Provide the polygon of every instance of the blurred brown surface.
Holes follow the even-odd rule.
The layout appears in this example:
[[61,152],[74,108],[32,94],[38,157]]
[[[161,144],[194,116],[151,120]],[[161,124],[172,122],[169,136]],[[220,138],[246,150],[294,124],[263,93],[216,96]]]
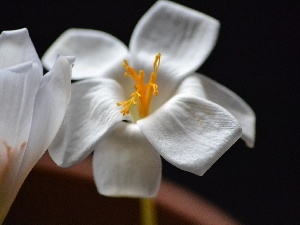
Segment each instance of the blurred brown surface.
[[[50,158],[48,154],[45,154],[28,176],[19,193],[8,215],[4,224],[9,225],[72,225],[81,224],[130,225],[139,224],[139,203],[138,199],[128,198],[112,198],[99,195],[93,182],[91,156],[76,166],[66,169],[57,167]],[[169,225],[228,224],[240,224],[209,203],[184,189],[177,186],[169,182],[163,180],[161,186],[158,196],[155,200],[158,213],[158,224]]]

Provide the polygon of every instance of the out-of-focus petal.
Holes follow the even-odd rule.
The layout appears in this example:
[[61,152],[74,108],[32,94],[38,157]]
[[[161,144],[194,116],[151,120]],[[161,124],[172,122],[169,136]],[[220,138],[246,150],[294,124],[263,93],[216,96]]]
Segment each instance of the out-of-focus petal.
[[[10,181],[15,183],[11,185],[10,192],[5,194],[8,196],[6,203],[6,205],[11,205],[25,179],[37,161],[44,153],[55,136],[60,126],[67,108],[70,99],[71,85],[70,79],[71,75],[71,65],[73,61],[69,62],[67,58],[60,56],[51,71],[44,76],[39,88],[35,102],[34,107],[32,124],[28,143],[20,166],[18,166],[19,170],[15,178]],[[10,166],[13,167],[14,162],[12,159]]]
[[130,51],[132,55],[132,64],[137,70],[142,69],[146,69],[149,73],[152,69],[152,63],[147,69],[143,67],[148,64],[159,51],[162,55],[160,71],[161,69],[169,79],[181,78],[190,72],[195,71],[204,61],[210,53],[214,46],[218,35],[219,25],[218,21],[204,14],[172,2],[166,1],[158,1],[141,19],[137,25],[132,35],[130,43]]
[[123,100],[123,90],[119,83],[111,79],[89,79],[72,84],[72,96],[65,118],[59,131],[53,142],[49,148],[49,152],[54,161],[60,166],[67,167],[77,163],[83,159],[93,151],[95,145],[111,128],[124,119],[131,120],[131,118],[123,117],[120,111],[121,109],[115,104],[121,100]]
[[127,47],[119,40],[109,34],[100,31],[84,29],[69,29],[62,34],[49,48],[42,58],[43,65],[48,69],[52,67],[58,54],[63,55],[72,55],[76,56],[76,62],[73,68],[72,75],[72,79],[80,79],[99,76],[103,75],[117,67],[121,67],[122,61],[126,58],[127,52]]
[[10,68],[0,70],[0,122],[1,126],[0,133],[0,202],[0,211],[4,216],[9,208],[9,207],[15,196],[11,195],[17,187],[12,188],[12,185],[15,180],[20,167],[29,136],[31,125],[35,100],[41,78],[38,65],[35,63],[26,63]]
[[161,155],[168,161],[179,168],[202,176],[236,141],[241,135],[241,129],[239,123],[230,113],[220,106],[206,100],[186,95],[176,95],[151,115],[136,122],[141,130],[150,142]]
[[37,64],[40,76],[42,76],[43,69],[40,60],[38,56],[31,40],[27,28],[11,31],[3,31],[0,36],[0,69],[13,66],[24,63],[30,61]]
[[4,141],[13,148],[18,147],[24,142],[27,143],[31,125],[34,103],[41,79],[37,64],[30,63],[26,63],[14,67],[0,70],[0,122],[2,129],[0,129],[0,142]]
[[93,171],[96,184],[99,192],[104,195],[113,196],[142,197],[152,197],[156,196],[161,180],[161,160],[159,154],[147,140],[136,124],[123,122],[117,125],[98,145],[94,153],[93,160]]
[[0,144],[0,223],[2,224],[3,220],[7,213],[11,205],[14,200],[19,189],[19,187],[14,186],[13,183],[15,182],[16,178],[23,156],[26,146],[25,142],[18,146],[14,147],[10,146],[5,142],[1,141]]
[[236,94],[224,86],[209,78],[203,75],[195,74],[195,76],[191,76],[184,80],[178,89],[177,93],[187,94],[191,94],[195,96],[204,98],[214,102],[220,105],[230,112],[239,122],[242,128],[242,138],[246,143],[248,147],[254,147],[255,139],[255,124],[256,118],[255,114],[248,104]]
[[26,151],[22,162],[20,171],[18,175],[18,179],[19,181],[26,177],[34,165],[47,149],[56,135],[60,127],[67,109],[71,96],[71,67],[73,62],[68,60],[66,57],[60,56],[57,60],[54,66],[43,78],[39,88],[35,102],[31,129],[28,143]]

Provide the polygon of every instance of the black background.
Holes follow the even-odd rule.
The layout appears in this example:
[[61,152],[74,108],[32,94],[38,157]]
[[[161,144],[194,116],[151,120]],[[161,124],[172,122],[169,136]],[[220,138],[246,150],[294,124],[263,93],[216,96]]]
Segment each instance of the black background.
[[[299,22],[300,4],[292,1],[214,1],[204,0],[184,1],[178,0],[177,2],[205,13],[221,21],[221,28],[218,42],[211,55],[199,71],[221,83],[240,95],[253,108],[257,116],[257,141],[254,149],[248,149],[240,139],[202,178],[180,170],[165,162],[163,166],[163,176],[188,188],[216,204],[228,213],[239,219],[246,224],[299,224],[299,218],[299,164],[298,152],[299,148],[299,74]],[[12,1],[0,4],[0,30],[9,30],[27,27],[38,54],[42,55],[50,44],[65,30],[72,27],[97,29],[102,30],[111,34],[128,44],[133,30],[138,20],[149,8],[156,1],[124,0],[117,1],[62,1],[48,3],[44,1],[30,2],[23,2]]]

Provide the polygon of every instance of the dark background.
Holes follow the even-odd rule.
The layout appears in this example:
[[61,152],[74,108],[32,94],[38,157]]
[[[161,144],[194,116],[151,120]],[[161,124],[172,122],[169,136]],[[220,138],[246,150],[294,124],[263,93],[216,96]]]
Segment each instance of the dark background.
[[[240,95],[253,108],[257,116],[257,141],[254,149],[248,149],[243,141],[239,140],[202,178],[180,170],[165,162],[163,166],[163,176],[188,188],[216,204],[224,210],[246,224],[295,224],[299,223],[299,172],[299,101],[299,23],[300,3],[289,1],[214,1],[204,0],[184,1],[178,0],[177,2],[205,13],[221,21],[221,28],[218,42],[211,55],[199,71],[221,83]],[[41,2],[12,1],[0,4],[0,30],[9,30],[27,27],[33,42],[40,57],[44,53],[48,46],[65,30],[72,27],[85,28],[91,28],[108,32],[128,44],[132,32],[138,20],[149,8],[156,1],[126,0],[117,1],[62,1],[49,3]]]

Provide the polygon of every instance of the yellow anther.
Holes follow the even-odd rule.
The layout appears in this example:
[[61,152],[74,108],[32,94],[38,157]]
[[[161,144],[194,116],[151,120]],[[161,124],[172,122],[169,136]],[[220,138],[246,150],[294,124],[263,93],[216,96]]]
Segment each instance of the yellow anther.
[[160,59],[161,55],[162,54],[158,53],[155,58],[154,65],[153,63],[154,71],[155,73],[156,71],[156,74],[160,65]]
[[150,86],[151,84],[153,91],[153,95],[156,95],[157,97],[158,93],[158,85],[153,83],[149,83]]
[[135,90],[131,95],[130,99],[126,101],[117,103],[118,106],[123,106],[123,110],[121,112],[124,116],[128,114],[129,114],[131,106],[137,104],[138,102],[139,108],[139,113],[141,118],[146,117],[148,114],[149,109],[152,95],[158,95],[158,86],[156,83],[156,79],[158,71],[160,64],[160,59],[161,55],[159,52],[155,57],[154,64],[153,62],[153,67],[154,71],[151,73],[149,81],[146,85],[144,81],[145,72],[141,69],[138,74],[135,69],[131,67],[130,66],[127,60],[124,60],[123,66],[125,69],[124,76],[128,76],[132,78],[135,82],[133,86]]
[[136,98],[141,96],[140,95],[138,92],[135,92],[131,94],[131,96],[132,98],[126,101],[117,103],[117,106],[121,106],[121,105],[123,106],[123,110],[121,112],[123,115],[124,117],[127,113],[128,115],[130,111],[130,108],[132,104],[135,105],[137,104],[136,99]]

